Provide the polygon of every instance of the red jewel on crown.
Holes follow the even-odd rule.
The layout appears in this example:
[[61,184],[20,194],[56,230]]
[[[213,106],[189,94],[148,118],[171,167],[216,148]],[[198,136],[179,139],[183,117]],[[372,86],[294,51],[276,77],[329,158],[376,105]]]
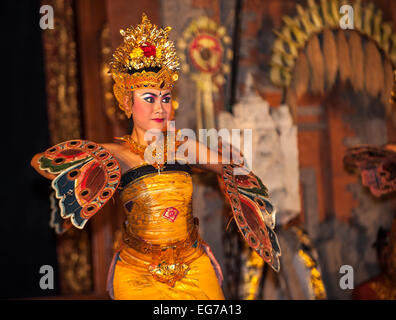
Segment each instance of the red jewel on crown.
[[156,50],[155,46],[154,46],[150,44],[146,43],[140,47],[143,51],[144,56],[147,57],[154,56],[156,54]]

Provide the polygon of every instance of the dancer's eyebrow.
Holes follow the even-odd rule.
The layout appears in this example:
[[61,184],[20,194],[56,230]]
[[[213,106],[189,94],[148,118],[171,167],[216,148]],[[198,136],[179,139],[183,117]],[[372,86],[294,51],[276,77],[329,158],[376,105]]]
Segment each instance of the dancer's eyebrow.
[[149,94],[153,96],[158,97],[155,93],[150,92],[146,92],[142,94],[142,96],[145,95]]
[[[156,97],[158,97],[158,95],[152,92],[146,92],[144,93],[140,96],[150,95]],[[160,96],[162,97],[166,97],[171,95],[171,93],[169,92],[163,95]]]

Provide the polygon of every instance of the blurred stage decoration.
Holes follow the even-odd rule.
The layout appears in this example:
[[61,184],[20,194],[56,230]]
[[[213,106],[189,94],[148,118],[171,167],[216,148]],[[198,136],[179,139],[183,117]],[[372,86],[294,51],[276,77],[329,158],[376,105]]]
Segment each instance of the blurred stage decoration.
[[290,228],[281,228],[277,229],[281,246],[284,250],[280,258],[282,265],[279,275],[270,271],[257,254],[244,245],[240,256],[241,274],[238,285],[238,299],[251,300],[261,299],[270,300],[283,300],[287,299],[298,300],[322,300],[327,298],[326,290],[322,278],[322,272],[319,263],[319,259],[317,251],[305,230],[299,226],[294,226]]
[[346,169],[360,175],[363,186],[368,187],[370,191],[374,196],[379,197],[396,191],[396,144],[390,144],[382,147],[370,146],[369,145],[363,146],[358,146],[348,149],[347,154],[344,158],[344,162]]
[[[53,29],[42,33],[46,80],[46,86],[49,132],[51,144],[56,144],[62,141],[78,138],[82,135],[80,114],[81,108],[78,97],[78,91],[79,85],[77,67],[77,59],[75,13],[73,3],[66,1],[49,0],[42,3],[53,7],[55,16]],[[61,294],[80,294],[91,292],[93,284],[92,277],[90,236],[88,230],[77,232],[77,230],[70,230],[67,235],[57,238],[57,252],[59,271],[60,290]]]
[[110,30],[108,24],[106,23],[103,28],[100,36],[101,46],[101,69],[100,73],[101,81],[101,85],[103,100],[103,112],[112,125],[113,131],[115,136],[121,136],[126,131],[126,127],[127,119],[125,115],[117,106],[117,102],[114,96],[113,91],[113,80],[110,72],[109,71],[109,61],[111,60],[113,51],[111,45]]
[[75,21],[74,20],[75,16],[73,6],[67,2],[61,1],[50,1],[48,4],[52,5],[56,17],[54,29],[42,33],[45,64],[46,85],[49,131],[52,144],[81,136],[80,109],[78,98],[78,88],[79,86],[77,68],[77,58]]
[[214,101],[213,94],[219,92],[220,87],[225,83],[225,74],[230,73],[230,61],[233,55],[232,50],[226,47],[231,44],[231,37],[227,35],[225,27],[219,25],[215,22],[207,17],[203,16],[191,22],[184,32],[181,39],[177,42],[178,54],[181,60],[182,72],[190,74],[191,78],[196,84],[196,106],[197,130],[204,128],[216,128],[215,120]]
[[[322,280],[321,271],[319,263],[319,259],[317,251],[313,245],[312,242],[307,233],[302,227],[292,227],[291,230],[297,237],[298,241],[297,242],[299,247],[294,252],[296,256],[293,260],[294,267],[297,273],[300,273],[300,284],[303,291],[306,294],[305,299],[316,300],[322,300],[327,298],[326,291]],[[288,279],[287,283],[293,279]]]
[[[396,144],[388,144],[381,147],[370,145],[356,146],[348,149],[346,156],[344,158],[344,165],[346,169],[360,176],[362,184],[370,190],[371,194],[378,198],[387,195],[393,195],[396,190]],[[386,231],[381,228],[378,230],[376,243],[373,244],[376,249],[378,261],[381,271],[379,275],[359,285],[354,291],[353,298],[357,300],[396,300],[396,218],[393,218],[393,222],[391,230]]]
[[284,25],[280,31],[275,31],[276,39],[273,46],[270,77],[273,83],[278,86],[286,89],[286,103],[291,107],[292,115],[296,116],[297,101],[304,93],[321,94],[329,92],[335,83],[338,76],[341,83],[349,82],[355,91],[360,92],[365,90],[373,97],[379,96],[392,120],[396,125],[396,113],[390,102],[390,94],[393,86],[394,68],[396,61],[396,35],[393,31],[392,22],[383,22],[382,17],[382,11],[376,8],[373,3],[362,5],[360,0],[352,1],[354,12],[354,30],[342,30],[339,25],[342,16],[339,9],[345,2],[337,0],[309,0],[306,8],[297,3],[297,15],[292,18],[288,16],[283,17]]
[[374,245],[377,251],[378,260],[380,267],[381,273],[377,276],[367,281],[356,287],[353,293],[353,298],[356,300],[396,300],[396,219],[394,219],[391,230],[385,230],[381,228],[378,230],[377,239]]

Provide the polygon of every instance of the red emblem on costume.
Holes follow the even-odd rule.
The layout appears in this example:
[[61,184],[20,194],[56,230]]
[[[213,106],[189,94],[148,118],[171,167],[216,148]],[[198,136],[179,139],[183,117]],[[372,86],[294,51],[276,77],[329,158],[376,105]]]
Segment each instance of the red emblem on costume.
[[174,222],[176,219],[179,212],[176,208],[172,207],[168,207],[170,208],[166,208],[163,214],[163,217],[167,219],[171,222]]

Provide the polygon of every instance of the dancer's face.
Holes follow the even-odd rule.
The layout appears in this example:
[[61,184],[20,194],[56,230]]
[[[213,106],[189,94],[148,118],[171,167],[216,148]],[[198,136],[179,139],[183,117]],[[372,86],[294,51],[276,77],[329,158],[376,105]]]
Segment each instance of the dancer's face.
[[133,97],[132,112],[134,125],[144,131],[151,129],[156,129],[163,130],[165,127],[170,117],[172,104],[171,90],[143,89],[137,89],[133,91]]

